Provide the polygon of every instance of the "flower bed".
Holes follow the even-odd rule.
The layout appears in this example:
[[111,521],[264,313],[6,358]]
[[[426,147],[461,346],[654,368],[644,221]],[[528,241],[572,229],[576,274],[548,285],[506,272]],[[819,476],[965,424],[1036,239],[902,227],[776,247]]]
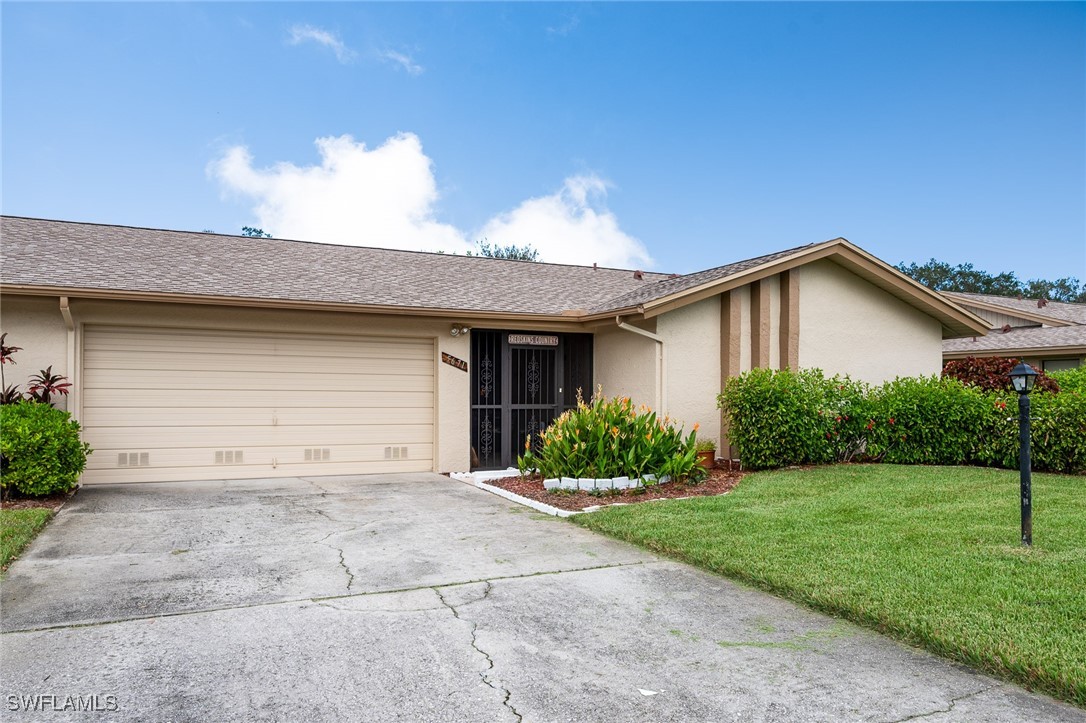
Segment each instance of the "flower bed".
[[539,475],[526,477],[514,476],[485,480],[486,484],[491,485],[562,510],[571,511],[581,511],[591,507],[644,502],[654,500],[718,495],[728,492],[738,484],[744,472],[715,469],[710,471],[704,481],[695,484],[677,481],[643,487],[594,491],[578,490],[551,491]]

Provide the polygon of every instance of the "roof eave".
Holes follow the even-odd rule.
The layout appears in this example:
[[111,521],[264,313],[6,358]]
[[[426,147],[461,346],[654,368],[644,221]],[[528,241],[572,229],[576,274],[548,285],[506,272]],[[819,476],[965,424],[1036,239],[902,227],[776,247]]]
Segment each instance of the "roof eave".
[[838,238],[798,250],[794,253],[741,272],[650,301],[637,306],[597,313],[585,318],[603,318],[618,314],[639,313],[648,319],[764,278],[822,259],[831,259],[870,281],[914,307],[921,309],[941,320],[943,339],[986,335],[989,329],[988,322],[963,308],[945,296],[928,288],[842,238]]
[[1074,326],[1074,322],[1029,311],[1025,311],[1015,308],[1001,305],[997,303],[985,301],[979,301],[972,298],[960,298],[952,292],[946,292],[942,295],[952,298],[958,305],[973,306],[997,313],[1030,321],[1041,323],[1047,326],[1055,327]]
[[462,320],[481,320],[556,325],[579,328],[583,327],[584,317],[579,314],[534,314],[446,308],[416,307],[293,300],[269,299],[250,297],[199,295],[35,285],[1,284],[0,292],[4,294],[34,296],[64,296],[74,299],[113,301],[134,301],[278,309],[326,311],[432,317]]
[[991,349],[961,350],[943,351],[942,355],[944,359],[960,359],[969,357],[986,356],[1047,356],[1060,355],[1079,356],[1086,355],[1086,345],[1066,345],[1062,346],[1024,346],[1001,349]]

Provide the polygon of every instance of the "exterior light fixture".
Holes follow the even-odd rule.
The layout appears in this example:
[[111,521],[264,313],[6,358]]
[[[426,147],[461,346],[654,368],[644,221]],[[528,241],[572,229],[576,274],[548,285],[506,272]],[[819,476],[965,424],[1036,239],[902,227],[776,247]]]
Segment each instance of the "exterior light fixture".
[[1021,361],[1009,374],[1014,390],[1021,395],[1027,395],[1033,390],[1038,374],[1032,367]]
[[461,324],[452,324],[450,331],[451,336],[456,337],[467,334],[470,330],[470,328]]
[[1038,374],[1033,368],[1021,361],[1009,374],[1014,389],[1019,395],[1020,480],[1021,528],[1021,538],[1023,546],[1032,546],[1031,460],[1030,455],[1030,405],[1029,394],[1034,388]]

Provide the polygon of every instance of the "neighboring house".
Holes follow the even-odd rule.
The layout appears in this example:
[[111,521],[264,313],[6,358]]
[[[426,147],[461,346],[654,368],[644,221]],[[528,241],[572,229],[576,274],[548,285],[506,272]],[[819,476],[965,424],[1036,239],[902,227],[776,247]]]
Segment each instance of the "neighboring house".
[[9,217],[0,219],[2,242],[2,327],[19,351],[18,382],[47,363],[73,380],[73,392],[66,402],[95,450],[83,479],[86,483],[416,471],[453,471],[510,465],[529,435],[600,384],[607,395],[623,395],[669,414],[705,437],[723,440],[716,397],[725,378],[755,367],[816,367],[870,381],[939,371],[943,339],[983,335],[988,323],[840,238],[680,276],[632,271]]
[[968,356],[983,357],[1019,357],[1038,368],[1048,371],[1076,368],[1086,362],[1086,304],[1078,304],[970,293],[943,292],[946,297],[988,322],[991,331],[985,336],[946,339],[943,343],[943,360],[961,359]]

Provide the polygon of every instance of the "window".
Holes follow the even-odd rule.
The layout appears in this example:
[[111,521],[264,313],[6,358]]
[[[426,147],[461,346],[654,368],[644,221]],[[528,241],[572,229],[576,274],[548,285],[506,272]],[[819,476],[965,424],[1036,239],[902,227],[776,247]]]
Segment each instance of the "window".
[[1081,361],[1077,358],[1071,358],[1069,359],[1056,359],[1044,360],[1042,363],[1043,367],[1043,371],[1048,372],[1072,369],[1079,367]]

